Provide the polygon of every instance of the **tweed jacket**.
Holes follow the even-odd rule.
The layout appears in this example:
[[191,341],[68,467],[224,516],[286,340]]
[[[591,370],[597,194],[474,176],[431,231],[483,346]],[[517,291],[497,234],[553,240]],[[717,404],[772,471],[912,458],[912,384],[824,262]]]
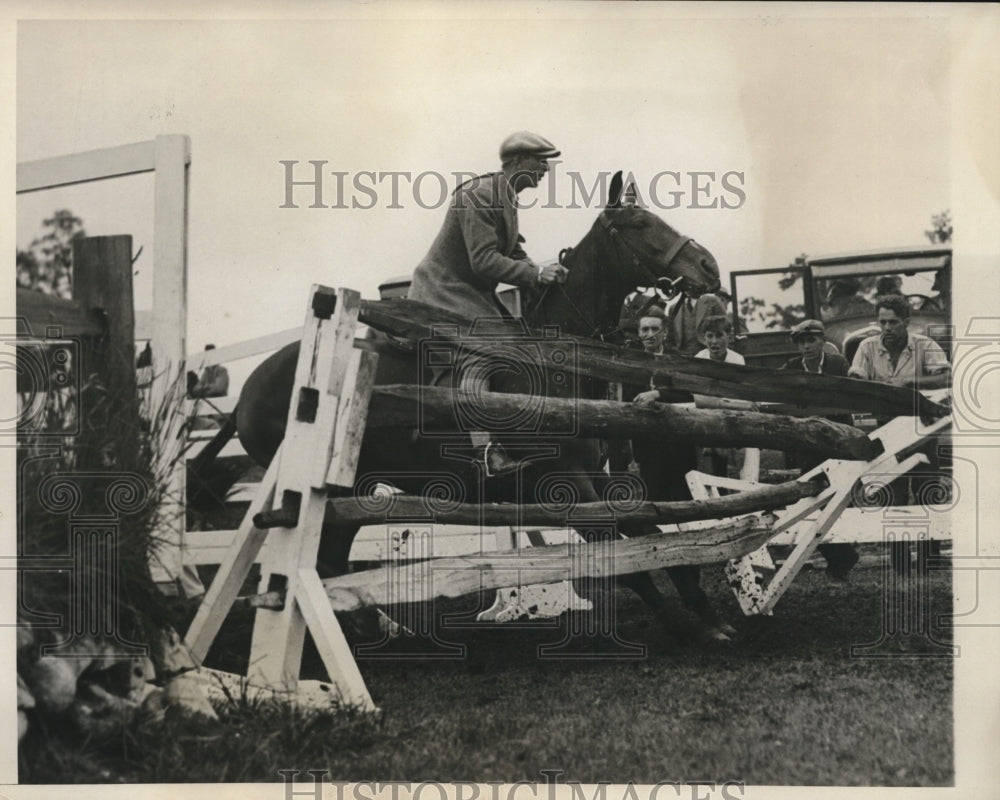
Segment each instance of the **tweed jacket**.
[[683,296],[671,306],[667,314],[667,325],[666,348],[682,355],[693,356],[705,346],[698,340],[696,330],[706,317],[726,314],[726,308],[715,294],[704,293],[695,300],[691,311],[686,307],[687,297]]
[[533,288],[538,282],[538,268],[528,260],[521,246],[523,240],[518,231],[516,197],[502,173],[491,173],[467,181],[454,192],[441,229],[425,257],[415,269],[408,297],[432,305],[448,309],[470,318],[508,316],[494,293],[500,282]]

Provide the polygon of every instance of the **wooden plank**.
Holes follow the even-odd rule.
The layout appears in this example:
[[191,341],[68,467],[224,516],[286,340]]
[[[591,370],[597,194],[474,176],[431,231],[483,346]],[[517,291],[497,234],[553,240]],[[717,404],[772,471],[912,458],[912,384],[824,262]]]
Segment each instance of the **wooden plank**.
[[16,316],[25,318],[30,328],[30,334],[39,337],[46,337],[48,328],[58,326],[61,330],[58,336],[99,336],[104,334],[105,326],[100,316],[93,309],[85,308],[78,299],[67,299],[19,287],[16,291]]
[[901,475],[918,465],[927,461],[926,456],[914,455],[899,463],[890,455],[876,462],[872,462],[859,468],[855,464],[844,467],[841,474],[831,473],[831,486],[836,487],[834,495],[821,511],[815,520],[800,532],[793,551],[769,583],[764,593],[764,599],[759,608],[759,613],[769,614],[819,544],[837,521],[852,499],[852,489],[861,473],[877,471],[880,479]]
[[[239,398],[235,396],[228,396],[224,397],[200,398],[186,398],[185,403],[185,413],[189,416],[197,416],[219,414],[230,414],[236,407]],[[202,431],[192,431],[192,436]]]
[[[238,439],[233,438],[219,452],[215,458],[227,458],[238,457],[247,455]],[[208,445],[210,441],[200,441],[192,444],[185,452],[185,458],[189,460],[197,458]],[[249,488],[248,493],[241,493],[232,497],[226,499],[230,502],[245,502],[249,501],[253,493],[253,489]]]
[[189,159],[189,142],[187,136],[158,136],[155,143],[156,180],[154,190],[153,314],[152,346],[154,367],[157,374],[167,372],[169,382],[181,368],[185,357],[187,269],[187,163]]
[[[339,289],[337,293],[337,306],[332,321],[323,334],[330,342],[324,341],[324,346],[328,345],[332,354],[328,363],[321,364],[315,376],[315,387],[326,399],[320,401],[315,422],[308,432],[308,445],[300,451],[304,467],[307,453],[312,455],[307,467],[309,485],[317,489],[325,489],[340,426],[341,408],[352,407],[345,402],[344,391],[346,386],[354,384],[358,379],[357,373],[361,366],[360,353],[355,353],[352,346],[357,324],[357,317],[361,295],[353,290]],[[374,377],[373,372],[365,377],[368,388],[364,402],[364,413],[367,414],[367,395]],[[359,444],[364,432],[363,428],[355,437],[353,431],[351,442]],[[353,469],[347,487],[353,486]]]
[[663,533],[610,542],[542,547],[424,562],[424,568],[391,567],[354,573],[322,581],[333,610],[349,611],[371,605],[384,605],[391,602],[423,602],[442,597],[456,597],[484,590],[501,588],[510,584],[512,574],[521,573],[537,584],[558,583],[568,579],[608,577],[613,574],[626,574],[682,564],[714,563],[736,557],[759,547],[770,535],[773,517],[763,514],[718,527],[713,532]]
[[[861,544],[883,542],[887,531],[899,539],[922,537],[935,540],[948,540],[952,538],[951,517],[946,506],[881,507],[877,513],[867,509],[849,507],[843,511],[823,542]],[[447,525],[431,525],[430,530],[435,558],[489,552],[495,547],[496,531],[505,528]],[[190,531],[185,538],[185,563],[200,565],[219,564],[237,534],[235,530]],[[366,526],[358,532],[349,559],[360,562],[404,560],[426,556],[395,551],[386,534],[386,526]],[[579,540],[578,534],[570,529],[530,529],[517,531],[517,546],[522,548],[532,545],[528,538],[528,531],[539,532],[545,544],[564,544]],[[799,535],[799,527],[793,526],[770,537],[766,545],[795,545]],[[818,514],[814,509],[805,519],[805,523],[812,523]],[[676,526],[662,525],[659,530],[666,532],[676,531]]]
[[155,168],[154,141],[146,141],[110,148],[106,148],[50,158],[17,163],[16,190],[18,194],[53,188],[60,186],[150,171]]
[[[566,334],[547,339],[537,332],[531,332],[530,337],[519,336],[533,346],[524,349],[526,361],[539,352],[545,364],[558,363],[560,370],[573,372],[579,376],[636,385],[648,385],[651,375],[660,385],[684,392],[756,401],[785,403],[802,408],[820,407],[897,416],[901,415],[942,416],[947,410],[928,400],[915,390],[849,378],[726,364],[672,354],[654,355]],[[488,355],[496,346],[496,338],[479,340],[468,334],[473,322],[456,314],[407,299],[363,301],[360,320],[374,328],[396,335],[416,339],[435,337],[440,342],[457,342],[468,351]],[[513,337],[523,329],[511,322]],[[572,345],[573,357],[565,359],[567,346]]]
[[[682,408],[666,403],[640,404],[611,401],[546,397],[537,418],[532,417],[526,432],[534,434],[574,432],[579,435],[603,438],[649,438],[708,446],[746,446],[785,450],[797,450],[824,456],[866,461],[877,456],[881,448],[861,431],[849,426],[818,418],[804,419],[745,411]],[[442,433],[457,430],[455,408],[469,407],[496,419],[514,419],[523,408],[525,399],[520,395],[491,392],[466,392],[437,387],[420,387],[396,384],[375,387],[372,403],[371,427],[413,429]]]
[[[565,527],[572,524],[573,518],[593,520],[604,518],[622,523],[660,523],[722,518],[788,506],[804,497],[814,496],[824,490],[818,483],[794,481],[768,486],[715,499],[665,502],[644,501],[627,511],[616,510],[602,502],[578,503],[570,510],[558,510],[541,505],[495,504],[461,504],[452,509],[435,514],[435,522],[474,524],[483,519],[488,525],[542,525],[552,527]],[[338,520],[346,524],[368,525],[385,521],[385,511],[373,512],[353,498],[338,498],[328,501],[329,509]],[[396,494],[390,512],[404,518],[423,518],[429,513],[423,498]]]
[[135,337],[136,341],[147,341],[152,339],[153,333],[153,315],[151,310],[135,310]]
[[[827,536],[823,539],[823,543],[878,543],[886,541],[886,533],[892,533],[894,538],[915,540],[920,537],[937,540],[947,540],[952,538],[952,520],[948,506],[934,505],[926,507],[919,506],[898,506],[879,508],[875,510],[851,507],[844,509]],[[776,535],[768,544],[794,544],[799,536],[801,527],[815,522],[816,516],[812,515],[794,528]]]
[[368,712],[378,712],[352,654],[351,648],[345,638],[314,567],[299,570],[297,584],[295,588],[295,597],[336,692],[338,700],[341,704]]
[[154,145],[154,166],[156,171],[154,189],[153,316],[151,345],[154,380],[150,388],[149,404],[154,414],[165,414],[158,428],[156,472],[164,477],[164,500],[157,531],[162,544],[160,558],[154,569],[154,578],[158,583],[181,579],[183,572],[181,550],[183,542],[185,514],[180,502],[185,496],[185,463],[181,456],[183,415],[181,411],[186,391],[184,377],[187,295],[187,165],[190,160],[190,144],[187,136],[157,136]]
[[296,327],[229,345],[218,347],[212,350],[189,355],[187,359],[187,368],[195,371],[199,371],[207,366],[226,363],[273,352],[293,342],[300,340],[302,336],[302,327]]
[[351,355],[353,368],[349,370],[348,379],[341,394],[337,420],[337,428],[332,444],[332,451],[325,483],[331,486],[350,489],[354,485],[359,456],[369,414],[369,404],[378,363],[378,355],[373,352],[353,351]]
[[[219,569],[200,606],[186,634],[185,643],[194,661],[199,664],[203,661],[227,614],[238,594],[267,537],[267,532],[254,527],[252,521],[254,514],[271,507],[274,501],[278,462],[277,456],[272,462],[259,488],[257,497],[245,515],[240,527],[230,538],[230,542]],[[189,564],[205,563],[190,557],[190,553],[185,553],[185,562]]]

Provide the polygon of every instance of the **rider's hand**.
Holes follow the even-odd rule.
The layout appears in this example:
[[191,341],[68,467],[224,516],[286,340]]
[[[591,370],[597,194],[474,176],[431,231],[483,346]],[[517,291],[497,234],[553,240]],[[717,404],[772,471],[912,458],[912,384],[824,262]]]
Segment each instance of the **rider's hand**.
[[553,283],[564,283],[568,274],[568,270],[564,266],[557,264],[541,267],[538,279],[539,284],[546,285]]

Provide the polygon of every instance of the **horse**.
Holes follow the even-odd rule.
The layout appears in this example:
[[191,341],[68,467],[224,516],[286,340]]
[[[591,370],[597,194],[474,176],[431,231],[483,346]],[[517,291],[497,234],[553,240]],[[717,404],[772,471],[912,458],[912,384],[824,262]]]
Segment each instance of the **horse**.
[[[529,327],[611,341],[619,332],[619,317],[624,298],[638,286],[659,286],[669,297],[686,288],[708,293],[720,287],[718,265],[709,251],[689,237],[683,236],[645,208],[623,201],[621,172],[612,179],[609,201],[579,244],[562,252],[559,259],[569,271],[565,283],[523,293],[524,321]],[[411,432],[368,428],[362,442],[354,489],[360,497],[381,482],[411,494],[438,493],[437,501],[550,501],[557,495],[581,502],[600,500],[609,478],[601,470],[601,443],[597,440],[567,437],[553,443],[523,430],[504,434],[503,444],[511,457],[523,460],[517,476],[484,480],[473,466],[467,433],[450,439],[420,435],[418,419],[414,419]],[[235,425],[246,452],[264,467],[274,457],[283,436],[299,348],[297,341],[274,353],[250,374],[238,399]],[[544,375],[543,386],[523,366],[509,363],[491,378],[491,391],[521,394],[568,396],[606,396],[606,385],[593,381],[576,384],[557,373]],[[416,384],[421,377],[415,344],[392,346],[393,338],[373,334],[391,346],[381,347],[375,384]],[[323,526],[319,560],[332,575],[346,573],[351,544],[359,528],[326,521]],[[677,617],[647,572],[619,577],[620,583],[637,592],[669,633],[679,633]],[[579,528],[578,532],[588,541],[609,536],[605,530]],[[531,486],[549,497],[525,497],[523,487]],[[688,601],[678,577],[685,568],[670,570],[683,598]],[[714,611],[706,618],[698,611],[706,627],[715,625]],[[516,337],[504,344],[521,348],[525,341]],[[494,349],[502,362],[502,345]]]

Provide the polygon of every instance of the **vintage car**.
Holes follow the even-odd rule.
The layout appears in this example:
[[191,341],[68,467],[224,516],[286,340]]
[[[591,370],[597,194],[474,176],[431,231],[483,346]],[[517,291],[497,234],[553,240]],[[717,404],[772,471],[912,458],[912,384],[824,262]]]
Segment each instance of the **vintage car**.
[[862,340],[879,332],[875,320],[874,301],[880,294],[899,293],[907,297],[911,310],[909,330],[933,337],[949,354],[951,350],[951,248],[947,246],[926,246],[851,253],[817,258],[804,258],[784,268],[737,271],[731,274],[732,309],[737,333],[736,349],[743,354],[749,365],[779,367],[797,352],[789,337],[791,327],[807,318],[823,320],[828,338],[850,362]]

